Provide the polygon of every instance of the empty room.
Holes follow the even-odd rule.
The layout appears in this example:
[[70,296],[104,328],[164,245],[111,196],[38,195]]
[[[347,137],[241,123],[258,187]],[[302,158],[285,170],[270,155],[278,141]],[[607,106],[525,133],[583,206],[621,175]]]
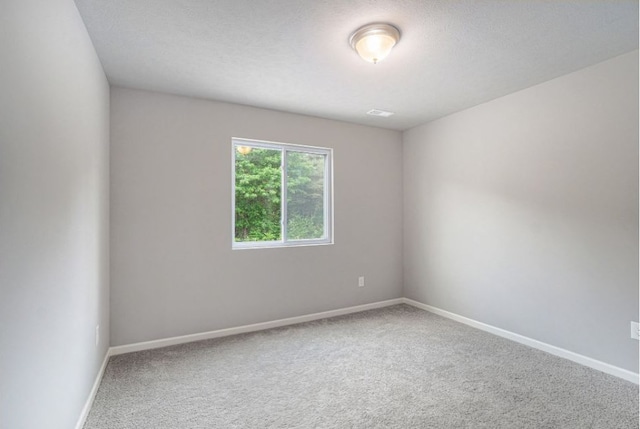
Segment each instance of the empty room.
[[639,201],[638,0],[268,0],[1,0],[0,5],[0,429],[351,428],[623,429],[639,427]]

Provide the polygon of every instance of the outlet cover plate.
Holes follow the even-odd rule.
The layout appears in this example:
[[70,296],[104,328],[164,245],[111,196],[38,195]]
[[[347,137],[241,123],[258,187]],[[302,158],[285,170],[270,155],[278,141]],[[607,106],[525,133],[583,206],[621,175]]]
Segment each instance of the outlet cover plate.
[[640,339],[640,324],[637,322],[633,322],[632,320],[631,325],[631,338],[638,340]]

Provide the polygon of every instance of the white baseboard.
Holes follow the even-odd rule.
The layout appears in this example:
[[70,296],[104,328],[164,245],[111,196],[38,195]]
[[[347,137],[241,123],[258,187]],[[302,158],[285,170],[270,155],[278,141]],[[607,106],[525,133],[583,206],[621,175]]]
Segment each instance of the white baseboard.
[[105,371],[110,355],[110,349],[108,349],[106,353],[101,366],[97,374],[93,385],[88,397],[82,410],[79,418],[76,424],[75,429],[82,429],[88,416],[90,410],[94,400]]
[[142,342],[119,346],[111,347],[109,354],[112,356],[127,353],[164,347],[197,341],[257,331],[327,318],[353,313],[395,305],[405,302],[403,297],[394,299],[339,309],[305,315],[260,323],[205,332],[150,341]]
[[407,298],[403,298],[402,301],[407,304],[430,312],[493,334],[566,359],[637,384],[639,384],[639,374],[606,363],[577,353],[573,352],[518,334],[499,328],[444,310]]

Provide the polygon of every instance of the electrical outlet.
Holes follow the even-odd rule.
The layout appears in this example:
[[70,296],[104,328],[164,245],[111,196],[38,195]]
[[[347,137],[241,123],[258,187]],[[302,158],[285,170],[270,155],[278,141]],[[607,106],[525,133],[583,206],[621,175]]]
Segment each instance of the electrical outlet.
[[631,338],[638,340],[640,339],[640,324],[637,322],[633,322],[632,320],[631,325]]
[[97,347],[99,345],[99,341],[100,331],[99,332],[100,325],[96,325],[95,332],[95,343]]
[[358,286],[360,287],[364,287],[365,285],[365,278],[364,276],[360,276],[358,279]]

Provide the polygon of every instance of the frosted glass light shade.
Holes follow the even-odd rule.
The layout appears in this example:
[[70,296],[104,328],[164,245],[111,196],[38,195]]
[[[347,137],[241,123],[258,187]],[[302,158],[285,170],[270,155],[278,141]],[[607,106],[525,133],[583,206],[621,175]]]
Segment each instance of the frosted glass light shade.
[[374,64],[385,58],[390,52],[393,47],[400,39],[400,34],[397,28],[388,24],[369,24],[357,30],[350,38],[350,44],[363,59]]

